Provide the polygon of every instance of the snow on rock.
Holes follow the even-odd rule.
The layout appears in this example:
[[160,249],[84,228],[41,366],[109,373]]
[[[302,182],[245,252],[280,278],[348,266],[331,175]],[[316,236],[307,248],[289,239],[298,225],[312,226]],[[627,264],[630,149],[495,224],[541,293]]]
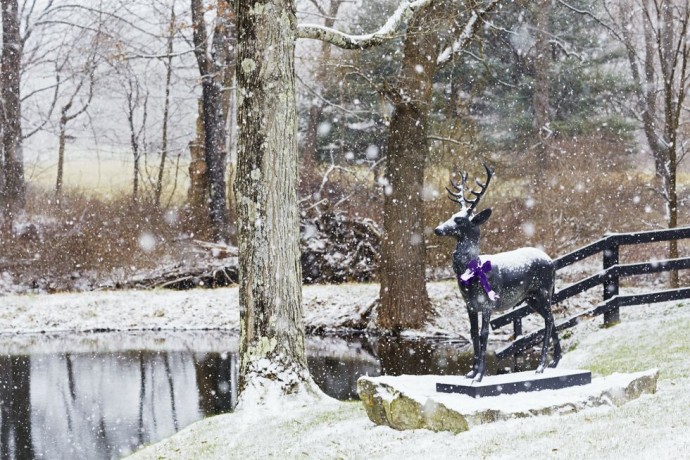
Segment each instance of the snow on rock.
[[615,374],[593,380],[591,384],[556,390],[547,390],[479,398],[473,398],[468,395],[440,393],[436,392],[436,384],[445,378],[437,375],[361,377],[358,382],[358,392],[369,417],[374,423],[402,430],[426,428],[435,431],[463,432],[477,425],[516,418],[573,413],[586,408],[604,405],[620,406],[644,393],[652,394],[656,392],[659,371],[655,369],[632,374]]

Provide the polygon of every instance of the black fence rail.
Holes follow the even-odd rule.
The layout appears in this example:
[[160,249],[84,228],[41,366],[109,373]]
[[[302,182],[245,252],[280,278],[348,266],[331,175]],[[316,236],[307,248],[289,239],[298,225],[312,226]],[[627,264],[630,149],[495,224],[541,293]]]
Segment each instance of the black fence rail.
[[[575,326],[581,319],[603,315],[605,324],[614,324],[620,321],[620,307],[684,299],[690,298],[690,288],[671,289],[641,294],[627,295],[619,295],[619,279],[623,277],[686,269],[690,269],[690,258],[682,258],[631,264],[619,264],[619,251],[621,246],[686,239],[690,238],[690,227],[673,229],[619,234],[609,234],[596,242],[558,258],[554,261],[557,271],[574,263],[599,253],[603,254],[603,270],[554,293],[553,305],[597,286],[603,286],[603,302],[593,308],[556,323],[556,330],[560,331]],[[511,344],[497,352],[499,358],[514,355],[541,342],[544,334],[544,329],[522,336],[522,319],[534,312],[528,307],[524,305],[490,321],[493,329],[501,328],[509,324],[513,324],[515,340]]]

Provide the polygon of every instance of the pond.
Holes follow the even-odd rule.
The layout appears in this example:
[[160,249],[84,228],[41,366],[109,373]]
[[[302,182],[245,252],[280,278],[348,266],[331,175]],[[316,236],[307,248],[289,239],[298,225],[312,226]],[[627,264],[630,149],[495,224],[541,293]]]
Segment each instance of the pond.
[[[0,338],[0,458],[39,458],[52,459],[75,458],[104,459],[121,458],[143,445],[158,441],[204,417],[231,411],[237,399],[237,338],[216,332],[137,334],[110,333],[94,334],[6,336]],[[472,355],[464,342],[357,337],[351,338],[311,337],[307,339],[308,363],[314,379],[325,393],[340,400],[357,399],[356,382],[361,375],[402,374],[465,374],[469,369]],[[492,356],[489,363],[493,372],[535,368],[534,358],[498,362]]]

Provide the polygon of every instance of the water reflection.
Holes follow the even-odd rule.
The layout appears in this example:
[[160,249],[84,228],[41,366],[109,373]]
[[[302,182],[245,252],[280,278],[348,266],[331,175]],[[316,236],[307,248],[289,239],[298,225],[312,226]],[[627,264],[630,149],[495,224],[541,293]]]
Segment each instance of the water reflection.
[[[124,343],[118,335],[101,335],[97,346],[54,344],[55,352],[51,352],[51,338],[46,337],[21,350],[5,350],[0,346],[0,389],[0,451],[3,458],[29,459],[33,458],[62,459],[84,458],[95,459],[121,458],[142,445],[157,441],[206,416],[232,411],[237,399],[237,367],[236,342],[204,343],[195,351],[195,339],[178,334],[164,334],[153,343],[142,340],[140,350],[129,350],[108,345],[110,341]],[[321,337],[309,339],[307,343],[309,368],[315,380],[326,394],[342,400],[357,398],[356,381],[362,375],[399,374],[454,374],[468,372],[470,359],[461,343],[355,338],[346,339]],[[494,367],[533,367],[533,360],[520,363],[497,363],[491,362]]]

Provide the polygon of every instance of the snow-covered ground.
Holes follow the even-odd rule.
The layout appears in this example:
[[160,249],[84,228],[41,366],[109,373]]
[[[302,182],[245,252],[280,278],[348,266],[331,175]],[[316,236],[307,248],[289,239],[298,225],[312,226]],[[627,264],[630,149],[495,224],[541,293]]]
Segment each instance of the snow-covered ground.
[[[237,287],[214,289],[199,289],[187,291],[159,290],[96,291],[92,292],[43,295],[12,295],[0,296],[0,336],[15,333],[39,333],[154,330],[220,330],[239,332],[239,304]],[[312,330],[331,331],[346,328],[353,323],[362,321],[361,316],[378,297],[379,284],[342,284],[338,285],[313,285],[303,287],[303,301],[306,326]],[[439,313],[438,320],[419,333],[436,334],[450,334],[465,327],[465,310],[455,282],[431,282],[428,290]]]
[[[622,310],[622,325],[603,330],[600,317],[583,322],[566,335],[567,352],[561,367],[589,368],[597,375],[661,368],[659,391],[653,396],[645,396],[619,409],[593,409],[571,415],[514,420],[481,426],[463,434],[435,433],[422,430],[401,432],[370,423],[360,403],[343,403],[326,398],[277,402],[260,410],[244,411],[203,420],[165,441],[137,454],[137,458],[421,458],[513,458],[519,453],[521,457],[598,458],[686,458],[690,443],[687,433],[690,423],[690,334],[690,308],[680,302],[632,307]],[[154,336],[169,330],[199,330],[212,341],[228,341],[240,329],[237,287],[211,290],[175,291],[108,291],[70,294],[0,296],[0,349],[16,352],[35,348],[44,334],[60,336],[62,332],[79,332],[83,334],[64,334],[67,349],[97,347],[95,331],[149,331]],[[305,323],[313,330],[335,331],[360,320],[378,295],[378,284],[349,284],[334,286],[304,286]],[[426,335],[467,335],[466,311],[454,281],[432,282],[427,287],[439,316],[422,330],[408,333]],[[562,307],[561,318],[597,302],[595,293]],[[495,341],[508,338],[510,328],[503,332],[491,332]],[[526,321],[526,331],[542,325],[537,318]],[[124,332],[123,347],[128,336]]]
[[597,375],[644,370],[657,367],[661,370],[657,394],[644,396],[619,408],[605,407],[585,410],[575,414],[517,419],[478,426],[458,435],[421,430],[401,431],[375,425],[367,418],[361,403],[343,403],[325,398],[316,404],[313,398],[275,402],[258,409],[213,417],[194,424],[172,437],[135,454],[135,459],[313,458],[454,458],[581,458],[612,459],[687,458],[690,451],[690,333],[690,307],[678,302],[630,308],[622,311],[623,322],[616,327],[604,329],[589,321],[577,326],[573,336],[575,350],[565,355],[560,367],[589,368]]

